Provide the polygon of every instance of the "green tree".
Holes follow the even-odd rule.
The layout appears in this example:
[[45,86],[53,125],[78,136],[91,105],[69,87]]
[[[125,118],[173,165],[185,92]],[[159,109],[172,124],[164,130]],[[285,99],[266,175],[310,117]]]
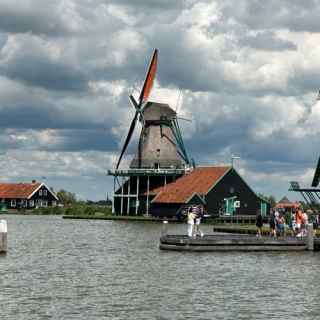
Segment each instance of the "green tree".
[[275,207],[276,203],[277,203],[276,199],[273,195],[269,195],[271,196],[267,197],[267,199],[270,203],[271,208]]
[[263,194],[259,193],[258,195],[263,199],[264,199],[270,203],[270,207],[272,208],[275,207],[276,203],[277,203],[276,199],[273,195],[267,196]]
[[67,191],[63,189],[62,189],[57,192],[57,197],[59,198],[60,202],[64,204],[65,205],[75,204],[77,202],[76,195],[73,193]]

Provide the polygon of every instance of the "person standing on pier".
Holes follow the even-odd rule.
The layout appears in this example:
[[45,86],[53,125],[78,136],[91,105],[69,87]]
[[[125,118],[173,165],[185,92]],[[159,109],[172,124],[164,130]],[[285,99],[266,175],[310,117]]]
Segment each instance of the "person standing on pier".
[[257,237],[261,237],[262,231],[263,222],[263,218],[260,210],[258,210],[256,217],[256,221],[257,233]]
[[275,216],[274,211],[271,211],[270,217],[269,219],[270,235],[270,236],[275,237],[276,237],[276,220]]
[[300,231],[301,233],[301,227],[303,219],[303,215],[301,209],[298,209],[296,212],[295,218],[296,226],[296,235],[298,236],[300,235],[301,237]]
[[202,205],[198,205],[198,206],[194,208],[196,208],[196,212],[195,227],[195,236],[199,235],[198,234],[202,237],[204,236],[203,232],[200,230],[200,226],[201,220],[203,216],[203,207]]
[[188,215],[187,219],[188,225],[188,236],[191,238],[195,237],[194,236],[194,225],[196,216],[195,212],[194,212],[192,207],[191,206],[188,210]]
[[282,214],[278,217],[277,222],[277,228],[280,236],[284,236],[285,234],[285,219],[283,214]]
[[302,215],[301,233],[304,236],[308,235],[307,234],[308,217],[308,216],[306,212],[303,212]]

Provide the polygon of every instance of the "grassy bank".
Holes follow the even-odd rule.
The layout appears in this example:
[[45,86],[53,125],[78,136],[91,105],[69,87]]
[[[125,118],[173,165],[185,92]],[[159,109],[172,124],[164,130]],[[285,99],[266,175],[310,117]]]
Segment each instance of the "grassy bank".
[[74,205],[70,205],[62,207],[54,207],[38,208],[31,211],[27,211],[21,212],[19,213],[25,213],[43,215],[53,215],[80,216],[93,217],[99,215],[109,216],[113,213],[111,213],[111,208],[106,206],[93,205],[83,204],[72,204]]
[[[163,220],[167,220],[169,219],[163,219],[155,217],[149,216],[126,216],[106,215],[98,212],[94,215],[64,215],[63,218],[66,219],[86,219],[105,220],[109,220],[128,221],[132,221],[151,222],[162,222]],[[176,220],[169,220],[171,222],[179,222]]]

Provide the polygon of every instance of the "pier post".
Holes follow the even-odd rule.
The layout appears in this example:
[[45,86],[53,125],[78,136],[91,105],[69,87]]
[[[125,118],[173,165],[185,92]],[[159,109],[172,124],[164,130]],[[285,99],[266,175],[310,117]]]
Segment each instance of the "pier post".
[[148,175],[147,180],[147,196],[146,211],[146,216],[149,216],[149,198],[150,180]]
[[115,194],[116,188],[115,186],[116,182],[116,178],[114,175],[113,188],[113,192],[112,207],[112,214],[116,213],[115,212],[115,202],[114,204],[115,200]]
[[312,251],[314,250],[314,235],[313,224],[308,224],[307,227],[307,250]]
[[128,182],[128,187],[127,192],[128,196],[127,203],[127,215],[131,214],[130,213],[130,189],[131,181],[131,177],[129,177]]
[[7,224],[6,220],[0,220],[0,253],[5,253],[7,250]]
[[168,232],[168,221],[164,220],[162,226],[161,236],[166,236]]
[[124,198],[123,200],[124,196],[124,177],[122,177],[121,193],[121,215],[123,215],[123,204]]
[[139,176],[137,176],[137,180],[136,183],[137,181],[136,190],[136,201],[135,214],[138,215],[139,199]]

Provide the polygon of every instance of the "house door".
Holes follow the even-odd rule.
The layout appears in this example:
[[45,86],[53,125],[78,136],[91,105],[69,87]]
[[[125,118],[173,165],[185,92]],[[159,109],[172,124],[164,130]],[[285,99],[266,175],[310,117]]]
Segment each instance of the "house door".
[[228,215],[234,215],[235,211],[235,206],[234,204],[236,197],[229,197],[231,198],[227,198],[223,199],[225,200],[225,214]]
[[260,206],[261,212],[261,214],[264,218],[267,214],[267,204],[265,202],[261,202],[261,208]]

